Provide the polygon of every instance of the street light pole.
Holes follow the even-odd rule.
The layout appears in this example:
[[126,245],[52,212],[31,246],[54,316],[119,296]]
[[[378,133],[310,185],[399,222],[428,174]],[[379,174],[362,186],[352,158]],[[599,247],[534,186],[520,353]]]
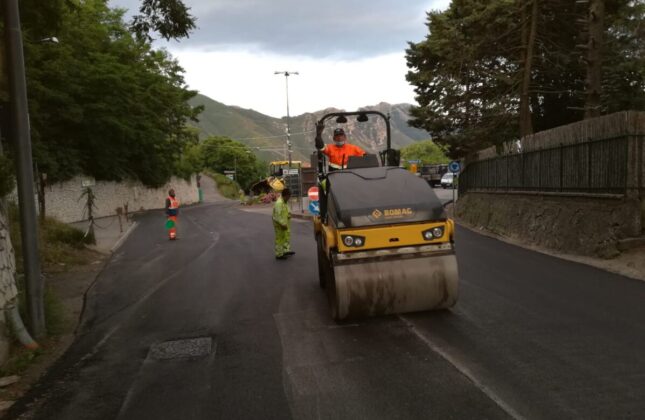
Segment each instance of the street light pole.
[[11,111],[12,133],[16,155],[17,181],[20,210],[20,225],[21,229],[27,304],[30,331],[37,339],[45,335],[45,322],[43,300],[43,286],[38,249],[38,243],[36,209],[34,195],[33,165],[28,110],[25,69],[18,0],[4,0],[5,38],[7,49],[7,61],[11,100]]
[[289,76],[294,75],[299,75],[299,73],[295,71],[289,72],[291,71],[275,71],[274,74],[279,75],[284,75],[286,83],[286,96],[287,118],[287,129],[286,133],[287,139],[287,147],[288,155],[289,169],[291,169],[292,155],[292,145],[290,139],[290,122],[289,99],[289,87],[288,82]]

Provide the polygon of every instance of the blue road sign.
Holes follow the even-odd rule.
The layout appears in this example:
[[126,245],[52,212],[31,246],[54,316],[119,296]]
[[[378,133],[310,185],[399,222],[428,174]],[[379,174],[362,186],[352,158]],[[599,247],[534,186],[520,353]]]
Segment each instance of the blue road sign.
[[460,163],[457,161],[451,161],[449,165],[449,168],[450,172],[454,173],[458,173],[460,170]]
[[320,213],[320,206],[319,201],[311,201],[308,208],[311,214],[318,216]]

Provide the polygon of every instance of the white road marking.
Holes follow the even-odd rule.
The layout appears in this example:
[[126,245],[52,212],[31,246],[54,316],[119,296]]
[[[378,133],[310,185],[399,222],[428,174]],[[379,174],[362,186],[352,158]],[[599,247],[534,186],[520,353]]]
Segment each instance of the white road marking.
[[492,389],[487,385],[485,380],[479,378],[466,364],[454,357],[439,345],[432,341],[430,337],[424,334],[416,327],[412,321],[401,315],[397,317],[407,326],[409,330],[428,346],[431,350],[437,354],[449,363],[462,374],[468,378],[471,382],[489,398],[493,401],[505,412],[511,417],[518,420],[525,419],[517,410],[512,407],[505,401]]
[[134,222],[123,235],[114,245],[110,250],[111,252],[115,252],[125,241],[138,225],[138,222]]

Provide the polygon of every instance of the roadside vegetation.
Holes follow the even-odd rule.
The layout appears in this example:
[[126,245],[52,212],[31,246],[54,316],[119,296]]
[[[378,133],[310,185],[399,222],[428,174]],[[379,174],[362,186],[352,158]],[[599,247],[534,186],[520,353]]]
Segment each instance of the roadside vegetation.
[[409,145],[401,149],[401,161],[407,166],[409,160],[416,160],[421,162],[421,164],[426,164],[449,163],[450,159],[446,155],[445,151],[431,140],[427,140]]
[[201,171],[208,171],[215,174],[222,174],[226,171],[236,171],[237,187],[234,198],[239,198],[239,188],[248,191],[250,186],[267,175],[268,165],[262,161],[244,144],[226,137],[214,136],[206,139],[201,142],[190,147],[184,156],[183,164],[190,168],[195,168]]
[[216,182],[219,193],[226,198],[234,200],[239,199],[239,192],[241,188],[238,183],[232,180],[225,175],[209,171],[204,172]]
[[[85,264],[92,260],[95,253],[85,247],[94,241],[82,231],[49,217],[39,223],[39,249],[43,271],[49,273],[62,271],[69,265]],[[16,205],[10,205],[9,210],[10,232],[16,260],[16,268],[19,274],[22,272],[22,248],[18,209]]]
[[[197,92],[188,89],[184,80],[184,70],[167,51],[153,48],[152,36],[158,34],[165,38],[182,38],[194,27],[194,21],[181,1],[173,0],[152,1],[142,0],[141,14],[128,23],[124,18],[124,10],[111,8],[107,0],[94,0],[79,2],[56,0],[49,2],[26,0],[21,5],[27,81],[32,145],[41,215],[47,213],[43,203],[47,185],[67,180],[78,175],[91,176],[97,180],[116,181],[128,180],[139,181],[149,187],[160,187],[174,175],[187,178],[196,171],[181,159],[188,147],[198,143],[197,131],[188,124],[196,121],[202,107],[193,107],[188,102]],[[4,158],[0,158],[0,196],[13,184],[6,173],[11,172],[13,151],[11,143],[3,139]],[[9,99],[8,85],[0,80],[0,100],[5,102]],[[173,16],[165,20],[163,15],[168,13],[168,3],[172,3]]]
[[[87,265],[99,259],[97,253],[85,247],[91,242],[84,232],[51,218],[46,218],[39,223],[39,249],[41,258],[42,270],[47,278],[66,271],[75,266]],[[20,346],[10,330],[10,337],[17,344],[12,347],[10,357],[0,368],[0,376],[13,375],[20,375],[43,355],[47,355],[55,346],[59,336],[69,333],[75,327],[74,320],[69,319],[67,311],[58,295],[46,280],[44,298],[44,307],[47,337],[40,341],[41,348],[34,350],[29,350]],[[11,204],[8,209],[10,233],[16,261],[16,284],[18,291],[18,306],[23,320],[27,320],[25,288],[23,272],[22,249],[19,216],[17,206]]]

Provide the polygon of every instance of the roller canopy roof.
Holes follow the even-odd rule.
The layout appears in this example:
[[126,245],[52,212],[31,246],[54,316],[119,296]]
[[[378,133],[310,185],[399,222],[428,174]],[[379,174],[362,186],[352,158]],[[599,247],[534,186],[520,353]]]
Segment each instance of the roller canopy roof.
[[426,181],[416,176],[405,169],[393,167],[376,167],[332,172],[328,174],[328,189],[330,193],[328,205],[329,216],[335,220],[340,228],[373,226],[391,224],[433,221],[446,219],[442,204]]

